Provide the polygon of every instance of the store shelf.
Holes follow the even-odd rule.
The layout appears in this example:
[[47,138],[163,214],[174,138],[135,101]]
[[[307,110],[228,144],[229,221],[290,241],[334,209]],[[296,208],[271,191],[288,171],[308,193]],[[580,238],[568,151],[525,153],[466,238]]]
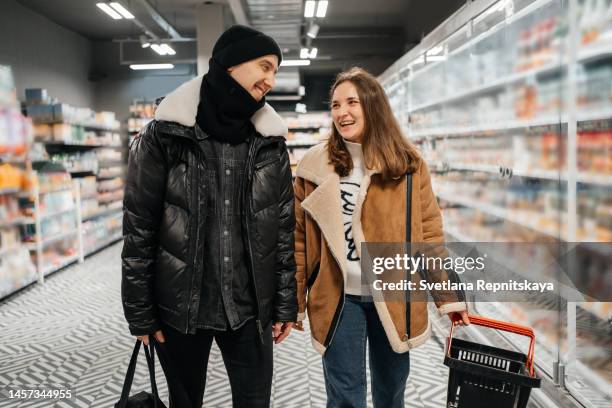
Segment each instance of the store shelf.
[[103,241],[95,247],[86,251],[84,256],[88,256],[100,250],[109,245],[114,243],[119,240],[122,239],[123,236],[120,230],[118,233],[114,234],[110,237],[107,239]]
[[[67,186],[63,187],[51,190],[44,191],[40,191],[39,193],[40,195],[57,193],[62,192],[68,191],[72,191],[72,186]],[[19,194],[20,199],[21,198],[26,198],[30,197],[33,193],[33,191],[24,191]]]
[[95,218],[122,211],[122,206],[116,206],[116,207],[104,209],[93,214],[88,215],[82,218],[83,223],[84,222]]
[[[485,133],[493,133],[508,130],[547,126],[557,126],[568,122],[567,115],[561,116],[553,116],[530,120],[523,120],[501,121],[466,127],[450,127],[434,128],[409,132],[410,138],[427,138],[443,136],[450,137],[461,137],[466,135],[471,136],[472,134]],[[577,122],[585,122],[608,119],[612,119],[612,109],[606,109],[604,110],[597,110],[579,113],[577,117]]]
[[0,154],[0,164],[24,164],[26,160],[26,157],[22,155],[18,156],[7,154]]
[[43,276],[47,276],[62,269],[63,268],[77,261],[78,261],[78,255],[74,255],[72,256],[68,256],[60,258],[59,260],[53,263],[53,265],[49,265],[42,268],[42,272]]
[[99,167],[100,169],[105,168],[117,166],[126,164],[124,160],[119,159],[117,160],[100,160],[98,161]]
[[457,229],[451,227],[445,226],[443,230],[444,232],[453,238],[458,242],[477,242],[476,240],[471,237],[467,236]]
[[[47,237],[42,239],[41,245],[43,246],[68,238],[72,236],[77,235],[78,231],[79,230],[75,229],[70,231],[54,235],[54,236]],[[36,242],[29,242],[25,244],[27,246],[29,250],[36,250]]]
[[80,196],[82,201],[85,200],[87,200],[96,199],[97,201],[98,195],[97,191],[95,194],[83,195]]
[[95,171],[92,169],[82,169],[80,170],[68,170],[69,173],[74,176],[77,175],[83,175],[87,174],[91,175],[95,175]]
[[51,218],[61,214],[70,213],[74,212],[76,209],[74,206],[71,208],[65,209],[52,212],[48,213],[42,213],[40,217],[41,219],[42,220],[47,218]]
[[28,218],[26,217],[19,217],[9,221],[4,221],[0,222],[0,229],[5,228],[10,228],[16,226],[22,225],[27,222]]
[[289,141],[285,144],[290,148],[310,147],[311,147],[316,145],[320,143],[320,141],[304,142],[295,142]]
[[4,248],[0,247],[0,258],[4,257],[5,256],[18,250],[23,247],[22,245],[18,245],[16,246],[11,247],[7,248]]
[[[62,210],[54,211],[49,213],[45,213],[40,216],[41,221],[48,218],[52,218],[56,216],[68,213],[74,212],[76,208],[72,206],[72,208]],[[22,224],[33,224],[36,222],[34,218],[30,217],[27,217],[22,219]]]
[[[543,74],[555,72],[567,67],[567,61],[562,62],[557,62],[533,69],[515,73],[508,76],[492,82],[474,87],[474,88],[445,97],[439,98],[430,102],[420,104],[409,110],[410,113],[440,105],[449,104],[455,102],[497,89],[503,89],[508,85],[533,77]],[[602,44],[586,48],[579,53],[577,62],[584,63],[612,56],[612,45],[608,44]]]
[[15,194],[20,192],[22,190],[18,188],[8,188],[6,189],[0,189],[0,196],[2,195]]
[[117,143],[113,144],[95,144],[79,142],[76,141],[72,142],[45,141],[39,141],[48,146],[55,147],[78,148],[87,149],[92,148],[90,149],[99,148],[111,148],[120,147],[123,145]]
[[437,193],[438,197],[448,202],[479,210],[495,217],[503,219],[557,239],[566,239],[566,235],[562,233],[556,228],[540,226],[543,220],[546,224],[554,223],[555,220],[546,218],[536,212],[530,211],[510,210],[476,201],[446,194]]
[[322,126],[315,126],[295,127],[289,127],[288,130],[290,132],[318,132],[322,127],[326,127],[326,124],[325,126],[321,125]]
[[123,201],[123,197],[120,198],[111,200],[99,200],[99,203],[102,204],[109,206],[115,203],[118,203]]
[[117,173],[113,175],[108,175],[102,176],[96,175],[97,179],[100,180],[107,180],[116,178],[122,176],[122,173]]
[[81,127],[85,129],[98,131],[119,132],[121,127],[110,127],[97,124],[93,124],[65,121],[52,121],[48,122],[35,120],[34,123],[37,125],[68,125],[77,127]]
[[[487,164],[448,163],[436,161],[431,163],[432,168],[438,168],[442,171],[460,171],[479,172],[495,174],[500,174],[505,167],[497,165]],[[510,176],[566,182],[568,181],[567,172],[562,172],[555,170],[534,169],[517,171],[510,168],[512,172]],[[578,183],[599,185],[608,187],[612,186],[612,175],[608,176],[599,174],[578,173],[576,180]]]
[[1,301],[10,296],[16,293],[37,282],[38,278],[36,274],[35,274],[28,279],[23,280],[20,282],[18,287],[8,290],[4,291],[0,291],[0,301]]
[[119,185],[121,186],[110,187],[112,188],[106,188],[98,187],[98,191],[99,193],[106,192],[113,192],[115,191],[124,189],[126,187],[123,185]]

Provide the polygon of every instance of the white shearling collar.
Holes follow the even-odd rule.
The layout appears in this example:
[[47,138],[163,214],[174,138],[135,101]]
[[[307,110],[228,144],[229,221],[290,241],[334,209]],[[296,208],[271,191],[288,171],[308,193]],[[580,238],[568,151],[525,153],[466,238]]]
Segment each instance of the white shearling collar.
[[[156,109],[155,116],[155,120],[175,122],[185,126],[191,127],[195,126],[198,105],[200,100],[200,90],[203,76],[198,76],[184,83],[165,97]],[[287,126],[279,114],[267,103],[251,117],[251,121],[258,132],[263,136],[285,136],[288,131]]]

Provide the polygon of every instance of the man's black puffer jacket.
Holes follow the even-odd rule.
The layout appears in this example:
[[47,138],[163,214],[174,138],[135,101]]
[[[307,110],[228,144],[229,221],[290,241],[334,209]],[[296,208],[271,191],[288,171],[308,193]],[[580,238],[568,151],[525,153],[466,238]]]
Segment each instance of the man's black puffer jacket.
[[[124,311],[132,335],[150,334],[160,329],[160,320],[184,333],[194,333],[200,298],[205,237],[203,233],[206,208],[204,174],[200,148],[196,138],[195,127],[165,120],[187,116],[182,112],[176,113],[176,99],[169,95],[158,108],[155,120],[149,123],[131,145],[124,202],[124,245],[122,255],[122,298]],[[253,122],[259,134],[249,142],[246,175],[243,186],[243,225],[245,233],[244,242],[249,258],[247,262],[255,288],[257,303],[257,323],[260,328],[271,322],[291,322],[297,319],[297,306],[294,251],[294,211],[292,182],[290,164],[284,138],[276,136],[262,137],[261,131],[268,133],[279,129],[278,124],[270,126],[270,121],[280,117],[267,105]],[[185,104],[185,94],[180,94],[178,105]],[[192,87],[199,89],[199,82]]]

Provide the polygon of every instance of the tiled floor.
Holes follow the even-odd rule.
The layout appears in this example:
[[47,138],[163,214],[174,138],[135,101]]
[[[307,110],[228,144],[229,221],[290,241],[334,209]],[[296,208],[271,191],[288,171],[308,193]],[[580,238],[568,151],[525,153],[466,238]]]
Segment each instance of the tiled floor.
[[[44,285],[34,285],[0,304],[0,394],[7,394],[9,388],[70,389],[74,398],[68,400],[31,399],[19,401],[0,396],[0,408],[29,407],[112,407],[119,397],[134,339],[129,334],[120,303],[120,258],[121,244],[118,243],[86,259],[84,264],[72,266],[50,277]],[[293,332],[286,342],[274,348],[275,363],[272,407],[324,407],[326,401],[320,357],[312,348],[308,334]],[[448,370],[442,363],[443,353],[439,339],[433,339],[424,346],[411,353],[411,372],[406,393],[406,407],[445,407]],[[231,393],[220,354],[214,345],[209,365],[207,384],[204,407],[231,407]],[[134,392],[148,389],[148,377],[143,357],[132,388]],[[158,380],[162,400],[167,401],[167,388],[161,374]]]

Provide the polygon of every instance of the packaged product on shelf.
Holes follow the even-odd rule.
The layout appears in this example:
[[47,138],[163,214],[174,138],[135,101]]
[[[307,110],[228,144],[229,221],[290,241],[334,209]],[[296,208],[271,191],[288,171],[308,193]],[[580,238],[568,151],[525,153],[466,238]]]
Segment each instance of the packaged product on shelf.
[[120,238],[122,226],[122,214],[118,212],[111,215],[89,221],[83,222],[84,240],[83,244],[85,253],[89,253],[98,249]]
[[25,90],[26,104],[31,105],[50,104],[51,100],[46,89],[38,88],[29,88]]
[[78,179],[80,187],[80,193],[82,199],[88,197],[97,196],[97,180],[95,176],[89,176],[83,177]]
[[19,168],[9,164],[0,164],[0,193],[5,190],[20,190],[23,184],[24,171]]
[[101,191],[99,194],[99,200],[100,204],[107,204],[119,201],[123,199],[124,193],[123,188],[112,191]]
[[32,262],[29,252],[25,247],[18,247],[2,256],[2,260],[0,263],[0,299],[14,292],[35,281],[37,276],[35,267]]
[[19,110],[11,107],[7,108],[0,107],[0,161],[3,161],[3,156],[8,160],[14,160],[24,155],[27,151],[32,139],[32,127],[30,121],[22,116]]
[[106,162],[122,161],[122,153],[113,149],[108,149],[102,148],[100,149],[96,149],[96,153],[99,161]]
[[[77,253],[75,237],[72,237],[57,241],[45,246],[42,252],[40,261],[42,269],[45,275],[49,274],[56,271],[70,261],[75,261]],[[32,252],[32,256],[33,262],[38,263],[38,258],[36,252]]]
[[80,127],[75,127],[69,124],[56,123],[52,125],[53,140],[59,142],[63,142],[68,143],[74,141],[82,140],[82,137],[79,131]]
[[83,219],[88,218],[97,214],[100,210],[97,193],[96,196],[82,199],[81,204],[81,215]]
[[119,124],[113,112],[95,112],[91,109],[87,108],[75,107],[65,103],[51,103],[47,99],[46,101],[40,100],[34,96],[39,90],[31,91],[33,98],[27,100],[27,115],[33,119],[34,123],[39,124],[45,124],[60,123],[104,129],[119,129]]
[[41,214],[49,214],[58,212],[63,211],[67,211],[74,208],[74,199],[71,190],[61,190],[47,193],[42,195],[40,199],[40,208]]
[[31,118],[34,124],[47,124],[55,122],[54,113],[54,109],[53,105],[28,105],[26,109],[27,116]]
[[41,194],[59,190],[64,190],[72,188],[72,180],[69,173],[63,172],[52,172],[48,173],[38,173],[38,182]]
[[104,179],[117,177],[121,175],[122,173],[122,168],[119,166],[113,166],[111,167],[100,167],[98,174],[99,179],[100,178],[104,178]]
[[137,102],[131,104],[129,108],[130,115],[134,118],[153,118],[156,106],[154,102]]
[[22,215],[17,196],[10,194],[0,194],[0,225],[6,223],[10,223],[17,219],[19,219]]
[[14,78],[12,72],[11,66],[0,65],[0,108],[7,107],[18,107],[17,100],[15,89]]
[[98,184],[98,190],[99,192],[106,191],[113,191],[118,189],[123,188],[124,184],[122,179],[118,177],[116,177],[116,178],[108,180],[100,181]]
[[55,237],[64,234],[68,234],[76,232],[76,220],[74,211],[67,213],[63,213],[55,215],[52,217],[46,217],[41,220],[41,235],[43,240],[44,240],[50,237]]
[[[0,258],[4,257],[4,254],[12,252],[17,249],[21,246],[21,235],[18,226],[0,228]],[[1,203],[0,206],[1,209]]]
[[582,44],[587,45],[597,40],[602,29],[604,29],[606,22],[606,13],[607,11],[606,0],[585,0],[582,7],[582,14],[579,23],[582,36]]
[[66,170],[72,172],[86,172],[88,171],[96,173],[99,167],[97,155],[92,151],[88,151],[84,152],[54,154],[50,156],[50,160],[53,162],[61,163]]

